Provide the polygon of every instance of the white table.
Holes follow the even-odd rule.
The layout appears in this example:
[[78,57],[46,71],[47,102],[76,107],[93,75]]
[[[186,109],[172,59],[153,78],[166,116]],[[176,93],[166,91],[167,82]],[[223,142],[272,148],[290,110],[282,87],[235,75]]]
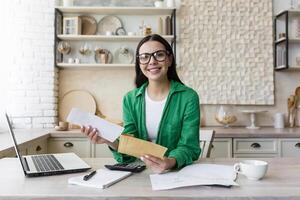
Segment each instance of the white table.
[[[0,199],[76,199],[80,200],[87,199],[178,199],[182,199],[186,198],[191,199],[262,199],[300,199],[300,160],[295,158],[287,158],[261,159],[269,162],[269,169],[265,178],[259,181],[251,181],[242,176],[238,177],[237,181],[240,186],[236,187],[227,188],[207,186],[197,186],[161,191],[152,191],[149,175],[151,171],[147,170],[139,174],[133,175],[118,183],[104,190],[70,185],[67,184],[68,178],[80,174],[73,174],[42,177],[28,178],[24,177],[21,167],[16,158],[5,158],[0,160]],[[104,164],[115,162],[111,159],[91,158],[86,160],[94,169],[102,168]],[[207,159],[200,161],[206,163],[233,164],[241,159],[223,159]]]

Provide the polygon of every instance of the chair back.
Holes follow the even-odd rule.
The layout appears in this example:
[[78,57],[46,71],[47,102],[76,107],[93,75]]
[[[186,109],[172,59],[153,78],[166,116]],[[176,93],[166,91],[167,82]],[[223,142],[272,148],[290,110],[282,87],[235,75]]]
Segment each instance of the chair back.
[[213,130],[202,130],[201,128],[200,133],[200,143],[201,153],[199,157],[200,158],[208,158],[210,157],[211,147],[212,149],[212,144],[214,137],[215,131]]

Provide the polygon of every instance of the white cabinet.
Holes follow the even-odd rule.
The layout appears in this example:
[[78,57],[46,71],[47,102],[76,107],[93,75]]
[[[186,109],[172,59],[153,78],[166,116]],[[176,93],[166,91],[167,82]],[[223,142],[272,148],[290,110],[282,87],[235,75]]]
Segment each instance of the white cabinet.
[[244,158],[251,157],[275,157],[279,156],[278,145],[278,140],[276,139],[269,139],[264,138],[260,139],[256,138],[234,138],[233,141],[233,156],[236,157],[246,157]]
[[211,153],[210,157],[213,158],[227,157],[228,158],[232,157],[232,138],[215,138],[212,145]]
[[48,141],[48,153],[63,153],[72,152],[76,154],[80,157],[91,157],[91,144],[87,138],[83,138],[65,137],[58,137],[56,138],[50,138]]
[[39,140],[36,140],[27,145],[27,155],[38,154],[46,154],[47,152],[47,139],[43,139]]
[[280,153],[281,157],[300,157],[300,138],[296,138],[292,139],[280,139],[281,149],[280,148]]
[[93,144],[92,149],[92,157],[101,158],[112,158],[113,156],[111,151],[107,145],[105,144]]

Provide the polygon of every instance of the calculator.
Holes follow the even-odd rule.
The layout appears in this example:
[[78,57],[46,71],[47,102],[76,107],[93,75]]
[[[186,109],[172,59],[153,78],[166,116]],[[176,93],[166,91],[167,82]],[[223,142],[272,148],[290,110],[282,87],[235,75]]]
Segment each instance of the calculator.
[[131,163],[119,163],[112,165],[103,165],[107,168],[111,170],[127,171],[137,173],[143,171],[146,167],[146,165],[140,162],[135,162]]

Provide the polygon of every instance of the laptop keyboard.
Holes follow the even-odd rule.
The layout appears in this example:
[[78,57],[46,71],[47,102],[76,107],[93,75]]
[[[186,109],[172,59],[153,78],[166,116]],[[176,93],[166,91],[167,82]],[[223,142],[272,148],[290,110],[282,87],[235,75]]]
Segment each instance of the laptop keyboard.
[[55,157],[54,155],[35,155],[37,156],[32,156],[32,159],[35,166],[37,170],[37,171],[41,172],[50,171],[56,171],[65,169],[63,167]]

